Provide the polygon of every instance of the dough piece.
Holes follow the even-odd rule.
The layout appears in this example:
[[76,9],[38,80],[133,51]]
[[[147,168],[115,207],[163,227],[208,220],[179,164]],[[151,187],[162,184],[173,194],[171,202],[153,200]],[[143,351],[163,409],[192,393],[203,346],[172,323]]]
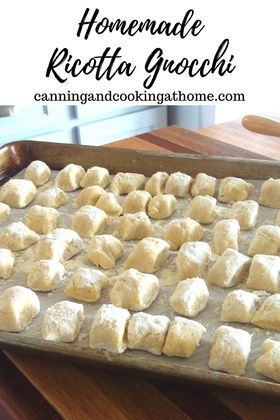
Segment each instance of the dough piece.
[[13,208],[23,208],[27,206],[34,198],[36,194],[36,188],[32,181],[20,179],[11,179],[3,185],[0,191],[0,201],[8,205]]
[[172,214],[177,208],[177,203],[176,199],[173,195],[169,194],[160,194],[155,196],[150,200],[150,201],[148,205],[148,214],[151,218],[156,219],[162,219],[170,217]]
[[235,375],[244,375],[251,347],[251,336],[247,331],[227,326],[221,326],[215,331],[214,340],[210,353],[209,368],[214,370],[223,371]]
[[170,244],[170,249],[174,251],[180,248],[184,243],[189,242],[198,241],[202,238],[204,234],[204,230],[199,223],[194,220],[190,218],[179,219],[173,220],[167,224],[164,228],[163,236],[166,241]]
[[125,263],[125,269],[132,268],[138,269],[140,271],[146,273],[153,273],[157,271],[167,259],[169,254],[169,244],[165,241],[161,239],[157,238],[148,237],[143,239],[136,245],[134,249],[129,255]]
[[261,300],[256,294],[252,293],[242,290],[234,290],[227,295],[222,304],[221,321],[228,322],[233,322],[250,323],[260,305]]
[[209,293],[208,289],[204,280],[198,277],[194,278],[190,278],[179,282],[176,287],[169,299],[169,302],[173,310],[180,314],[185,316],[194,317],[200,313],[206,307],[209,297]]
[[75,202],[79,207],[87,205],[90,205],[95,206],[97,202],[101,196],[106,194],[106,192],[102,187],[98,186],[89,186],[82,190],[78,195],[75,200]]
[[55,181],[55,186],[60,188],[64,191],[68,191],[69,192],[77,190],[80,186],[81,179],[82,179],[85,173],[85,171],[83,167],[79,165],[73,164],[69,164],[63,168],[57,175]]
[[48,234],[38,242],[37,254],[39,259],[44,259],[67,260],[77,254],[82,250],[83,246],[83,242],[77,233],[71,229],[57,228],[57,229]]
[[101,295],[101,290],[109,284],[109,281],[105,275],[101,271],[89,268],[80,268],[75,271],[71,280],[67,285],[64,291],[67,297],[73,298],[79,300],[86,302],[94,302],[100,299]]
[[124,199],[123,204],[123,208],[122,210],[123,214],[131,213],[146,212],[147,210],[148,204],[151,199],[151,196],[149,192],[145,191],[131,191]]
[[145,183],[145,176],[141,174],[133,173],[126,173],[120,172],[115,175],[111,184],[111,191],[116,195],[128,194],[129,192],[137,190],[143,188]]
[[191,184],[193,180],[192,177],[186,174],[179,172],[175,172],[170,175],[165,185],[165,193],[175,195],[173,196],[180,197],[185,197],[189,194]]
[[55,289],[62,278],[65,272],[63,264],[54,260],[40,260],[35,262],[32,267],[29,275],[27,279],[27,286],[32,289],[36,291],[51,291]]
[[208,274],[207,278],[208,282],[216,286],[226,288],[231,287],[237,284],[243,280],[246,276],[249,270],[250,262],[251,262],[250,258],[244,255],[233,249],[227,249],[217,260],[211,268]]
[[251,184],[240,178],[232,177],[225,177],[221,182],[218,193],[218,199],[223,202],[228,203],[232,203],[236,201],[242,201],[247,200],[249,194],[255,190],[255,185]]
[[9,249],[1,248],[0,251],[0,277],[6,279],[10,277],[12,273],[15,260],[15,256]]
[[253,256],[257,254],[273,255],[277,254],[280,248],[280,227],[272,225],[266,225],[258,227],[256,231],[252,240],[249,246],[248,255]]
[[26,225],[21,222],[15,222],[10,224],[1,231],[0,236],[0,247],[7,248],[13,251],[17,251],[25,249],[30,246],[36,242],[40,239],[39,235],[32,230],[27,227]]
[[206,328],[198,322],[180,317],[175,317],[173,321],[170,323],[165,342],[163,349],[163,354],[168,356],[183,357],[187,358],[191,356],[199,345],[202,335],[206,332]]
[[177,256],[176,260],[176,264],[179,276],[181,279],[197,277],[202,277],[204,273],[207,264],[210,259],[211,255],[211,251],[210,247],[207,243],[198,241],[196,242],[189,242],[182,245]]
[[107,215],[112,216],[119,216],[122,212],[122,208],[116,199],[114,194],[110,192],[107,193],[103,194],[102,194],[95,205],[98,208],[104,211]]
[[19,332],[23,330],[26,326],[30,324],[33,318],[37,316],[40,310],[40,303],[38,298],[36,294],[31,290],[21,286],[14,286],[5,290],[0,296],[0,330],[10,332]]
[[280,291],[280,257],[276,256],[262,255],[258,254],[253,257],[246,285],[247,288],[252,289],[259,290],[263,290],[274,293]]
[[269,378],[270,378],[277,382],[280,382],[280,342],[269,339],[267,339],[263,342],[262,349],[262,355],[255,361],[254,367],[257,372],[262,374]]
[[239,223],[236,219],[228,219],[226,220],[221,220],[214,225],[213,234],[213,240],[215,252],[216,254],[221,255],[225,250],[229,248],[233,249],[238,250],[238,237],[240,232],[240,228]]
[[276,179],[270,178],[263,183],[261,187],[259,201],[260,204],[267,207],[280,209],[280,179]]
[[280,209],[279,212],[278,211],[275,223],[277,226],[280,226]]
[[77,337],[79,333],[81,327],[84,320],[84,309],[82,304],[80,304],[68,301],[61,301],[56,303],[52,306],[47,309],[43,322],[42,331],[42,335],[45,340],[47,340],[70,343],[74,341]]
[[130,213],[126,214],[120,218],[119,222],[118,229],[120,235],[123,240],[139,240],[152,235],[152,225],[148,216],[143,212],[138,213]]
[[106,213],[102,210],[90,205],[85,205],[87,206],[83,206],[77,211],[75,213],[72,220],[72,228],[83,238],[92,238],[94,235],[103,233],[104,230],[107,224],[107,217]]
[[169,175],[165,172],[155,172],[147,181],[145,187],[145,191],[149,192],[152,197],[160,194],[163,193],[167,181],[169,177]]
[[103,304],[96,313],[89,335],[90,341],[90,347],[99,350],[106,350],[113,353],[123,353],[127,347],[127,342],[126,331],[130,315],[129,311],[126,309],[120,308],[110,304]]
[[51,171],[47,164],[45,162],[38,160],[31,162],[26,169],[24,176],[25,179],[33,182],[35,186],[39,187],[49,181],[50,175],[51,175]]
[[129,269],[119,275],[113,278],[114,284],[111,291],[111,303],[119,307],[125,308],[132,311],[141,311],[147,309],[153,302],[156,298],[159,292],[159,283],[158,279],[155,275],[142,273],[135,269]]
[[122,255],[124,251],[123,246],[119,240],[115,237],[111,235],[95,235],[89,243],[87,251],[87,255],[90,260],[95,266],[100,267],[104,269],[110,269],[114,267],[117,261]]
[[265,299],[262,305],[256,313],[251,322],[258,327],[278,331],[280,331],[280,294],[275,294],[270,296]]
[[27,226],[34,231],[39,234],[46,234],[52,231],[57,227],[59,219],[59,213],[56,209],[49,207],[43,207],[39,205],[33,205],[27,212],[25,217],[25,221]]
[[257,219],[259,206],[257,202],[252,200],[247,200],[245,201],[238,201],[234,203],[227,213],[227,217],[230,219],[236,219],[239,223],[241,230],[248,230],[255,226]]
[[127,333],[128,337],[128,348],[133,349],[143,350],[157,355],[161,355],[167,332],[170,321],[169,318],[163,315],[158,315],[154,316],[143,312],[139,312],[134,314],[129,321]]
[[189,208],[185,211],[185,216],[188,216],[200,223],[204,224],[208,224],[212,223],[215,215],[215,209],[217,200],[216,199],[212,197],[207,195],[204,196],[200,195],[196,195],[198,196],[194,197],[190,204]]
[[64,191],[57,187],[53,187],[46,190],[38,194],[38,204],[45,207],[59,208],[60,207],[68,202],[68,196]]
[[215,195],[216,185],[217,181],[215,177],[210,176],[205,173],[198,173],[195,178],[191,189],[191,194],[194,196],[200,195],[205,196],[203,195],[213,196]]
[[3,203],[0,203],[0,224],[7,220],[10,214],[10,208],[7,204]]
[[106,168],[97,166],[96,166],[89,168],[83,176],[79,185],[83,188],[96,185],[101,187],[104,188],[110,183],[109,172]]

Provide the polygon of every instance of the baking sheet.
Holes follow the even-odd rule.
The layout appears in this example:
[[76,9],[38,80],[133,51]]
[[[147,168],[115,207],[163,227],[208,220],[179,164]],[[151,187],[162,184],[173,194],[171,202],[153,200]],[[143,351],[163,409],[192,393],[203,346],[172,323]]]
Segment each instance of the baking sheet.
[[[95,351],[89,348],[88,333],[96,311],[104,303],[110,303],[110,288],[103,289],[101,299],[95,303],[83,303],[85,311],[85,320],[77,340],[70,344],[48,342],[41,339],[41,326],[46,308],[58,301],[68,299],[63,292],[75,269],[79,267],[93,267],[87,258],[85,250],[89,240],[84,240],[84,250],[70,260],[64,262],[66,273],[56,290],[49,292],[37,292],[41,305],[41,312],[24,331],[16,334],[0,332],[0,345],[13,345],[53,352],[61,353],[79,358],[101,362],[105,362],[188,378],[193,378],[209,382],[223,383],[228,385],[272,392],[279,392],[280,386],[268,380],[253,369],[253,364],[256,358],[260,356],[262,342],[269,337],[276,340],[280,340],[280,333],[263,330],[248,324],[228,323],[229,325],[246,330],[252,334],[252,347],[245,376],[241,377],[210,371],[207,365],[214,331],[219,325],[228,324],[219,320],[222,302],[224,298],[232,289],[246,288],[244,282],[230,289],[222,289],[208,284],[210,296],[207,308],[193,319],[202,323],[207,329],[196,352],[188,359],[163,356],[155,356],[147,352],[133,350],[128,350],[120,355],[114,355],[104,351]],[[160,293],[154,303],[145,312],[156,315],[165,314],[171,319],[177,315],[170,306],[168,300],[179,280],[176,272],[175,259],[177,252],[170,251],[168,259],[157,273],[160,283]],[[0,293],[10,286],[17,285],[26,286],[27,276],[31,269],[33,262],[37,260],[36,251],[36,243],[26,250],[17,252],[14,270],[11,278],[7,280],[0,280]],[[181,199],[177,198],[178,210],[168,219],[157,221],[151,220],[154,230],[154,236],[162,237],[164,226],[173,219],[183,217],[191,198]],[[66,205],[59,208],[60,216],[60,227],[71,228],[72,215],[77,208],[73,202],[80,190],[69,194],[70,200]],[[100,270],[110,277],[123,272],[123,264],[133,247],[139,241],[123,241],[125,253],[112,270]],[[214,222],[210,225],[204,225],[205,234],[202,240],[211,243],[213,226],[217,221],[225,218],[225,214],[230,205],[217,202],[217,212]],[[274,224],[278,210],[260,207],[257,226],[265,224]],[[10,218],[2,224],[1,229],[13,221],[23,220],[28,208],[37,203],[36,198],[26,209],[12,209]],[[255,231],[241,231],[239,246],[240,252],[245,253]],[[117,229],[118,217],[113,217],[110,221],[104,233],[118,235]],[[38,189],[38,193],[52,186],[57,171],[52,171],[51,181]],[[253,181],[257,190],[251,198],[257,200],[259,192],[261,181]],[[209,267],[215,262],[217,256],[213,254]],[[23,178],[23,170],[14,177]],[[262,296],[266,296],[266,292],[255,292]],[[121,203],[124,197],[119,197]]]
[[[42,308],[41,313],[23,333],[15,334],[0,332],[0,344],[1,348],[28,351],[34,350],[97,364],[125,368],[134,368],[153,373],[162,374],[170,378],[179,378],[185,381],[191,379],[208,384],[215,384],[264,393],[279,394],[280,385],[256,373],[253,368],[253,362],[261,353],[260,345],[267,336],[279,340],[279,333],[265,331],[249,325],[234,323],[227,324],[253,332],[252,346],[246,375],[241,377],[209,370],[207,365],[214,329],[222,324],[219,320],[221,302],[226,294],[234,288],[223,290],[210,285],[210,299],[206,310],[194,318],[207,326],[207,332],[202,338],[200,346],[189,359],[153,355],[146,352],[128,350],[120,355],[110,354],[104,351],[94,351],[88,347],[88,332],[97,307],[108,302],[110,289],[103,291],[101,300],[96,304],[85,304],[86,319],[77,341],[69,344],[41,340],[41,325],[45,308],[58,300],[65,299],[62,291],[77,265],[91,266],[84,252],[65,263],[67,273],[56,291],[49,293],[38,293]],[[119,171],[142,172],[149,176],[160,169],[170,172],[182,171],[193,176],[201,171],[220,178],[227,176],[239,176],[244,178],[257,179],[256,183],[259,187],[260,181],[271,177],[280,178],[280,162],[219,157],[204,157],[186,154],[148,152],[144,151],[88,146],[81,146],[56,143],[22,141],[8,144],[0,148],[0,181],[5,181],[33,160],[44,160],[52,169],[60,169],[69,163],[79,164],[87,168],[95,165],[106,166],[112,174]],[[174,260],[176,253],[170,251],[170,256],[161,269],[156,273],[162,286],[159,296],[146,312],[154,314],[166,313],[171,319],[175,314],[167,302],[177,282]],[[26,250],[18,253],[15,269],[17,284],[25,285],[32,261],[36,260],[36,244]],[[68,204],[58,209],[62,214],[61,225],[68,228],[71,223],[71,215],[76,210]],[[258,224],[274,223],[277,211],[262,208]],[[241,232],[241,252],[245,251],[253,233]],[[111,270],[112,275],[117,273],[135,241],[126,242],[125,256],[117,263],[117,270]],[[13,280],[0,280],[0,292],[13,285]],[[16,220],[22,220],[27,209],[13,211]],[[185,200],[177,199],[181,212],[187,206],[189,199]],[[220,214],[216,221],[223,217],[223,213],[228,206],[218,203]],[[116,227],[116,221],[106,229],[105,233],[113,232]],[[203,240],[211,240],[210,224]],[[153,225],[161,227],[171,219],[162,222],[152,221]],[[53,181],[39,189],[43,190],[51,185]],[[10,219],[1,226],[9,225]],[[244,283],[235,288],[244,288]],[[71,198],[75,196],[77,193],[70,193]],[[171,218],[179,217],[177,212]],[[156,236],[161,236],[160,229]],[[52,180],[55,175],[53,171]]]

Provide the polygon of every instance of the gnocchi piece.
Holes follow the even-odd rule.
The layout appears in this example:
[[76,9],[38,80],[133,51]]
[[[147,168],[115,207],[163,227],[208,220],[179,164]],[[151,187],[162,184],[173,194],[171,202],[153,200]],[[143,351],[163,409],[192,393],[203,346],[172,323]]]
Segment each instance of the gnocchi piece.
[[109,216],[119,216],[122,212],[122,208],[116,199],[115,195],[113,193],[109,192],[108,193],[102,194],[98,199],[95,205],[98,208],[102,210]]
[[209,292],[206,284],[204,280],[198,277],[194,278],[189,278],[179,282],[176,287],[169,299],[169,302],[172,308],[178,313],[185,316],[194,317],[204,310],[207,304],[209,297]]
[[208,364],[210,369],[226,372],[235,375],[244,375],[251,347],[251,336],[247,331],[227,326],[221,326],[215,331],[214,340],[210,353],[209,363]]
[[277,254],[280,248],[280,227],[272,225],[265,225],[258,227],[251,242],[248,249],[248,255],[253,256],[257,254],[273,255]]
[[27,227],[24,223],[20,222],[15,222],[10,224],[6,227],[0,232],[0,245],[1,247],[10,249],[12,251],[17,251],[25,249],[37,242],[40,238],[38,234],[32,230]]
[[47,189],[44,191],[40,192],[38,196],[38,201],[37,199],[39,205],[46,207],[58,208],[67,203],[69,199],[67,194],[64,191],[57,187],[54,187]]
[[200,223],[204,224],[208,224],[212,223],[215,215],[215,211],[216,205],[217,200],[213,197],[207,195],[203,196],[202,195],[198,195],[193,198],[190,204],[189,208],[185,211],[185,216],[188,216],[193,219]]
[[169,194],[160,194],[153,197],[152,198],[149,202],[148,207],[148,215],[153,219],[162,219],[170,217],[172,214],[177,208],[177,203],[176,199],[173,195]]
[[260,204],[267,207],[280,209],[280,179],[276,179],[270,178],[263,183],[261,187],[259,201]]
[[247,288],[252,289],[259,290],[263,290],[274,293],[280,291],[280,257],[277,256],[263,255],[258,254],[253,257],[246,285]]
[[202,195],[213,196],[215,195],[216,185],[217,181],[215,177],[210,176],[205,173],[198,173],[195,178],[192,185],[191,192],[192,196]]
[[90,186],[85,188],[77,195],[77,196],[75,200],[76,205],[79,207],[85,206],[86,205],[90,205],[95,206],[101,196],[106,194],[106,192],[102,187],[98,186]]
[[148,237],[143,239],[136,245],[134,249],[129,255],[125,263],[125,269],[132,268],[138,269],[140,271],[146,273],[153,273],[157,271],[167,259],[169,254],[169,244],[165,241],[161,239],[157,238]]
[[151,199],[151,196],[149,192],[145,191],[131,191],[124,199],[123,204],[123,208],[122,210],[123,214],[131,213],[146,212],[148,207],[148,204]]
[[0,224],[7,220],[10,214],[10,208],[7,204],[3,203],[0,203]]
[[271,330],[280,331],[280,294],[275,294],[270,296],[265,299],[262,305],[255,314],[251,322],[252,324],[262,328]]
[[51,175],[51,171],[47,164],[45,162],[38,160],[34,161],[32,161],[28,166],[25,171],[24,178],[33,182],[34,185],[38,187],[44,184],[49,181]]
[[77,190],[80,186],[81,179],[82,179],[85,173],[85,171],[83,167],[79,165],[73,164],[69,164],[63,168],[57,175],[55,181],[55,186],[60,188],[64,191],[69,192]]
[[267,339],[263,342],[262,349],[262,355],[255,361],[254,367],[256,371],[277,382],[280,382],[280,342],[271,339]]
[[179,219],[173,220],[166,225],[164,229],[163,235],[164,239],[170,244],[170,249],[174,251],[180,248],[184,243],[189,242],[198,241],[202,238],[204,234],[204,230],[199,223],[194,220],[190,218]]
[[148,216],[143,212],[138,213],[130,213],[126,214],[120,218],[119,222],[118,229],[120,235],[123,240],[139,240],[152,235],[152,225]]
[[226,249],[223,253],[217,260],[214,264],[209,271],[207,278],[208,282],[216,286],[226,288],[231,287],[241,282],[246,276],[249,270],[250,262],[251,262],[250,258],[244,255],[233,249]]
[[173,321],[170,323],[165,342],[163,349],[163,354],[170,356],[189,358],[195,351],[199,345],[202,335],[206,332],[206,328],[198,322],[180,317],[175,317]]
[[259,306],[261,301],[259,297],[253,293],[248,292],[244,290],[234,290],[227,295],[224,300],[222,306],[221,317],[221,321],[227,322],[231,322],[250,323],[256,312]]
[[177,256],[176,260],[176,264],[179,276],[181,279],[197,277],[202,277],[204,273],[206,266],[210,259],[211,255],[211,250],[209,245],[205,242],[195,241],[197,242],[189,242],[182,245]]
[[121,243],[117,238],[111,235],[95,235],[89,243],[87,251],[87,255],[90,260],[95,266],[100,267],[104,269],[110,269],[114,267],[117,261],[122,255],[124,251],[123,245]]
[[247,200],[243,201],[238,201],[234,203],[227,213],[227,218],[232,219],[236,219],[239,223],[241,230],[248,230],[255,226],[257,221],[258,212],[259,206],[257,202],[252,200]]
[[133,314],[129,321],[127,333],[128,339],[128,348],[133,349],[143,350],[151,353],[157,355],[161,355],[170,322],[169,318],[163,315],[158,315],[154,316],[143,312]]
[[82,304],[80,304],[68,301],[61,301],[56,303],[47,309],[43,322],[42,331],[42,335],[45,340],[70,343],[74,341],[77,337],[79,333],[81,327],[84,320],[84,309]]
[[215,252],[216,254],[221,255],[225,250],[229,248],[233,249],[238,250],[238,240],[240,229],[239,222],[235,219],[229,219],[225,220],[221,220],[214,225],[213,234],[213,240]]
[[182,198],[187,196],[190,190],[191,184],[193,180],[192,177],[186,174],[179,172],[175,172],[170,175],[165,185],[165,193],[167,194],[171,194],[177,197],[182,197]]
[[127,309],[120,308],[110,304],[104,304],[97,310],[89,335],[91,348],[101,350],[106,350],[113,353],[123,353],[127,347],[127,341],[126,332],[130,314]]
[[71,258],[82,250],[83,246],[83,242],[77,233],[70,229],[58,228],[48,234],[43,238],[41,238],[38,244],[37,253],[38,258],[44,260],[48,259],[63,260],[67,260]]
[[163,193],[167,181],[169,177],[169,175],[165,172],[155,172],[147,181],[145,187],[145,191],[149,192],[152,197],[160,194]]
[[0,296],[0,330],[10,332],[19,332],[25,329],[31,322],[33,318],[37,316],[40,310],[40,303],[38,298],[36,294],[31,290],[27,288],[20,286],[14,286],[5,290]]
[[36,194],[36,188],[32,181],[21,179],[11,179],[3,185],[0,191],[0,201],[8,205],[13,208],[23,208],[30,204],[34,198]]
[[0,248],[0,278],[7,279],[11,276],[12,273],[15,260],[15,255],[8,249],[4,248]]
[[242,201],[247,200],[249,194],[253,192],[255,189],[254,185],[240,178],[232,177],[225,177],[221,182],[218,193],[218,199],[223,202],[228,203],[232,203],[236,201]]
[[72,220],[72,228],[83,238],[92,238],[94,235],[103,233],[104,230],[107,224],[107,217],[106,213],[102,210],[90,205],[85,205],[87,206],[83,206],[78,210],[75,213]]
[[27,286],[32,289],[36,291],[51,291],[55,289],[62,278],[65,272],[64,266],[60,262],[53,260],[40,260],[35,262],[32,267],[27,279]]
[[131,173],[126,173],[120,172],[115,175],[111,184],[111,191],[116,195],[128,194],[132,191],[135,191],[140,189],[144,187],[145,181],[145,177],[143,174]]
[[111,302],[114,306],[125,308],[132,311],[141,311],[147,309],[151,305],[158,295],[159,291],[159,283],[158,279],[155,275],[142,273],[135,269],[128,269],[118,276],[114,277],[111,281],[115,281],[114,282],[111,292]]
[[101,187],[103,188],[107,187],[110,182],[109,173],[109,172],[106,168],[97,166],[96,166],[89,168],[83,176],[79,185],[83,188],[96,185]]
[[46,234],[57,228],[58,223],[59,219],[59,213],[56,209],[49,207],[43,207],[39,205],[33,205],[27,212],[25,218],[25,222],[28,227],[34,231],[39,234]]
[[109,284],[109,280],[101,271],[89,268],[78,268],[74,273],[71,280],[67,285],[64,290],[65,295],[68,297],[86,302],[95,302],[100,299],[101,295],[101,290]]
[[277,226],[280,226],[280,209],[277,214],[276,220],[275,223]]

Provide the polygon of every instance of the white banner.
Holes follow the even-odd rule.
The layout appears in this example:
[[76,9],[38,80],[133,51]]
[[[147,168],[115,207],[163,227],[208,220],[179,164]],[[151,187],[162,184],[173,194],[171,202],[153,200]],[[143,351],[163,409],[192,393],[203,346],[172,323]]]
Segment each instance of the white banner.
[[1,2],[0,10],[1,54],[0,79],[0,103],[47,104],[53,102],[84,103],[109,102],[137,104],[207,104],[241,102],[251,104],[266,103],[271,106],[279,102],[280,90],[280,47],[279,2],[275,0],[244,1],[204,0],[189,1],[175,0],[171,2],[144,0],[138,2],[126,1],[84,1],[49,0],[45,2],[33,0]]

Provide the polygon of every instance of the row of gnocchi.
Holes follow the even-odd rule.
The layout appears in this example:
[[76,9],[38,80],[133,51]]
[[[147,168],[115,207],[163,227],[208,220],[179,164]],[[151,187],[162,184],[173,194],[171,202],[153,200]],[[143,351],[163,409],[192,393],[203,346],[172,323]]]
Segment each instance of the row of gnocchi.
[[[147,351],[153,354],[188,358],[195,352],[206,329],[203,325],[195,321],[180,317],[176,317],[170,322],[169,318],[163,315],[152,315],[141,312],[136,313],[131,316],[128,310],[109,304],[105,304],[100,307],[95,315],[89,334],[89,344],[92,349],[109,351],[115,353],[123,353],[127,348]],[[211,369],[226,372],[237,375],[244,375],[251,347],[251,335],[243,330],[226,326],[221,326],[216,330],[208,364]],[[30,290],[20,286],[15,286],[6,290],[0,297],[0,326],[2,330],[15,331],[22,331],[40,311],[40,302],[35,293]],[[74,341],[78,335],[84,320],[84,305],[68,301],[61,301],[48,308],[45,314],[42,327],[42,335],[44,339],[69,343]],[[263,355],[258,358],[254,366],[257,372],[280,382],[280,376],[278,370],[274,368],[279,359],[280,353],[280,346],[279,342],[268,339],[263,342]],[[3,308],[7,316],[3,319]]]
[[[196,175],[195,179],[188,175],[180,172],[176,172],[169,175],[165,172],[158,172],[152,175],[145,184],[146,179],[144,175],[135,173],[127,173],[119,172],[114,177],[111,183],[111,191],[116,195],[121,195],[129,193],[136,190],[145,189],[152,197],[164,193],[180,197],[185,197],[190,193],[194,196],[202,195],[215,196],[217,179],[204,173],[200,173]],[[22,208],[29,204],[33,199],[36,193],[36,187],[44,185],[50,179],[51,171],[49,167],[43,161],[33,161],[26,169],[24,176],[26,182],[19,182],[25,180],[11,180],[2,187],[0,193],[0,201],[16,208]],[[85,188],[91,186],[98,186],[105,189],[110,183],[109,171],[105,168],[95,166],[85,171],[81,165],[69,164],[58,173],[55,180],[55,186],[64,191],[74,191],[80,188]],[[221,182],[218,191],[218,199],[223,202],[228,203],[233,203],[237,201],[244,201],[255,189],[254,185],[247,182],[240,178],[232,177],[226,177]],[[259,201],[262,205],[274,208],[280,208],[280,179],[269,179],[263,183],[260,193]]]

